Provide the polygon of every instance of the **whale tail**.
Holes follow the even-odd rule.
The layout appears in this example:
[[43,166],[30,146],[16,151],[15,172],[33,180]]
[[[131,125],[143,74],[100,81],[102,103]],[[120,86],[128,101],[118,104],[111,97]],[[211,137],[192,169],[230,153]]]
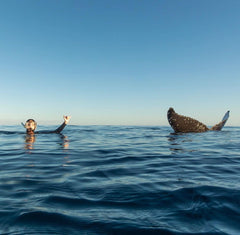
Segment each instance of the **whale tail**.
[[192,118],[177,114],[174,110],[173,108],[169,108],[167,115],[169,124],[170,124],[173,129],[176,133],[180,133],[195,132],[204,132],[209,130],[206,125]]
[[229,117],[229,115],[230,111],[227,111],[224,116],[221,122],[213,126],[210,130],[219,131],[223,128]]

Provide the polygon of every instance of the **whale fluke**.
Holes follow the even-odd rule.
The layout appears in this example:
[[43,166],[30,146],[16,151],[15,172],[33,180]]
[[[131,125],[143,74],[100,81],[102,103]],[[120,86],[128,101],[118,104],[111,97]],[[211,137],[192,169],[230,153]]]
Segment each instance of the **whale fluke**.
[[176,133],[199,132],[205,132],[211,130],[216,130],[218,131],[222,129],[229,117],[229,111],[225,114],[221,122],[217,124],[210,129],[204,124],[195,119],[181,115],[177,114],[174,110],[173,108],[169,108],[167,115],[169,124],[170,124],[173,129]]
[[224,126],[227,121],[229,117],[229,112],[231,111],[227,111],[224,116],[221,122],[212,127],[210,130],[220,131]]

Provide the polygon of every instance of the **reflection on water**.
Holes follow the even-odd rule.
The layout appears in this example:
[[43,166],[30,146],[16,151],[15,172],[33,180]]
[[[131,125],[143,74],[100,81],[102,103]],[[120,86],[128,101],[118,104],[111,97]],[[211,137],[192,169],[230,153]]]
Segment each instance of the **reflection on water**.
[[27,134],[25,137],[25,149],[26,149],[30,150],[34,148],[34,143],[36,139],[36,138],[34,134],[32,135]]
[[169,145],[170,143],[170,148],[169,148],[173,153],[180,152],[193,152],[197,150],[192,149],[193,145],[191,143],[193,142],[194,138],[194,134],[190,133],[184,134],[177,134],[173,133],[168,137]]
[[[25,144],[24,148],[30,150],[34,149],[34,144],[36,141],[36,135],[31,135],[27,134],[25,137]],[[60,136],[60,141],[55,142],[57,143],[62,147],[60,148],[67,149],[69,148],[69,140],[68,136],[66,136],[62,134],[58,134],[59,138]]]
[[68,136],[66,136],[62,134],[61,135],[62,143],[61,144],[64,149],[68,149],[69,147],[69,140]]

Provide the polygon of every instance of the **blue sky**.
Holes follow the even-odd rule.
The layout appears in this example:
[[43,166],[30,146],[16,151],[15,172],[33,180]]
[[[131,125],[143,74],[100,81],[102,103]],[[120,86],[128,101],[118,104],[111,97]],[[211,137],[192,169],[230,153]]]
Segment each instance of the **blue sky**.
[[72,116],[71,124],[88,125],[94,124],[139,125],[168,125],[166,114],[169,107],[174,107],[178,113],[193,117],[209,125],[219,122],[226,111],[231,110],[228,125],[240,125],[239,89],[240,85],[239,73],[240,49],[240,1],[232,0],[128,0],[38,0],[9,0],[0,2],[0,53],[1,109],[0,124],[17,124],[29,118],[34,118],[40,124],[61,124],[63,114]]

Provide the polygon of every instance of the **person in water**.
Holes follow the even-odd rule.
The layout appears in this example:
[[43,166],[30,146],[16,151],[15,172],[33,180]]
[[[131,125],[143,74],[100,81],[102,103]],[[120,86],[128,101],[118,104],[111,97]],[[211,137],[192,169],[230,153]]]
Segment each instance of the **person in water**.
[[26,129],[26,133],[30,135],[32,135],[36,133],[36,134],[39,133],[61,133],[62,129],[63,130],[70,120],[71,117],[69,116],[64,116],[63,115],[64,121],[56,130],[52,131],[47,131],[35,132],[36,128],[37,128],[37,124],[35,120],[33,119],[28,119],[24,125],[22,122],[22,124]]

